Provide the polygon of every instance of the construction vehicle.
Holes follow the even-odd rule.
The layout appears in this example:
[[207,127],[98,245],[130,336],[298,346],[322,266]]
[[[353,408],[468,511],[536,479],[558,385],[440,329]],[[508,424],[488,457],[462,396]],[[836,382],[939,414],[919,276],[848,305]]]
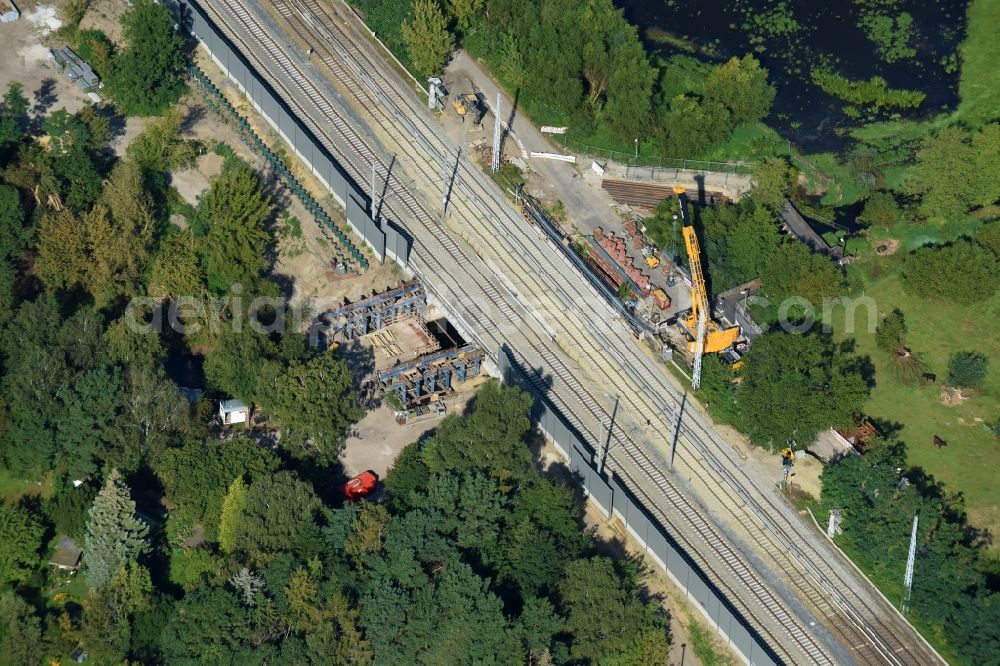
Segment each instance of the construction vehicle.
[[349,502],[353,502],[373,492],[377,486],[379,479],[378,475],[372,470],[367,470],[347,481],[343,487],[343,491],[346,498]]
[[647,267],[654,269],[658,267],[661,262],[656,252],[656,248],[651,246],[647,246],[642,249],[642,253],[644,256]]
[[669,309],[671,302],[669,297],[663,289],[655,289],[651,295],[653,300],[660,309],[665,310]]
[[795,457],[795,452],[790,448],[786,447],[781,450],[782,465],[786,468],[790,468],[794,465]]
[[485,105],[479,93],[465,93],[457,96],[453,101],[453,107],[458,116],[465,122],[466,117],[470,117],[475,125],[479,125],[485,114]]
[[[681,187],[675,187],[674,191],[678,196],[681,218],[683,222],[683,236],[691,269],[691,310],[683,322],[688,332],[694,339],[689,345],[689,351],[697,353],[708,353],[721,352],[733,346],[740,334],[739,326],[723,329],[712,319],[707,288],[702,270],[700,255],[700,247],[695,230],[687,216],[685,190]],[[704,334],[699,333],[699,319],[704,315]]]

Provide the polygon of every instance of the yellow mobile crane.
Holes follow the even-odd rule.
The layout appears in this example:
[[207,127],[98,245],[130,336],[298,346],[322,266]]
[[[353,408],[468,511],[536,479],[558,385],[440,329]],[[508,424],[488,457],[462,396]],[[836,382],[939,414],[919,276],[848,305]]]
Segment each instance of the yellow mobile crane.
[[696,390],[700,381],[701,356],[705,353],[720,352],[732,346],[740,335],[739,327],[723,329],[712,319],[707,289],[703,275],[700,257],[700,247],[695,230],[687,217],[685,192],[684,188],[678,186],[673,189],[678,197],[681,218],[683,222],[682,230],[691,272],[691,310],[683,325],[695,340],[689,344],[689,350],[694,353],[694,379],[691,383]]

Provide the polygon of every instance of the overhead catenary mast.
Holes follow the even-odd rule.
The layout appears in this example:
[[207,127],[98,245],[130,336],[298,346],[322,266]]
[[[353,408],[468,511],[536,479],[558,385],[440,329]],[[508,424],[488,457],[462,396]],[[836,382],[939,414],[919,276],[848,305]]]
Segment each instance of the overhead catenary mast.
[[501,120],[500,112],[501,106],[501,95],[498,91],[494,113],[495,117],[491,169],[492,173],[498,172],[500,165]]
[[904,578],[904,585],[906,588],[906,594],[902,606],[902,610],[906,612],[912,590],[912,586],[914,571],[916,545],[919,514],[914,516],[912,527],[911,540],[909,548],[907,563]]

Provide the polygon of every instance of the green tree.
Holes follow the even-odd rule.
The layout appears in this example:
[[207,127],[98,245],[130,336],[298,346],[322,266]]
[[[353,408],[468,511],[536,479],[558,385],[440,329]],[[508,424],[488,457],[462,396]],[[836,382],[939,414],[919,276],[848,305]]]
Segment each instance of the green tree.
[[905,323],[904,316],[901,310],[895,307],[879,324],[876,331],[876,344],[882,350],[888,352],[894,352],[905,345],[905,338],[907,330]]
[[921,197],[920,211],[925,217],[944,220],[957,218],[973,207],[990,205],[1000,198],[1000,184],[993,175],[1000,163],[1000,124],[993,123],[972,134],[960,127],[947,127],[932,135],[927,135],[917,153],[911,176],[907,183],[907,192]]
[[993,295],[1000,286],[1000,263],[991,250],[964,238],[945,246],[924,246],[906,256],[901,269],[901,278],[904,289],[913,295],[930,300],[954,302],[963,305],[970,305],[986,299]]
[[15,82],[8,84],[8,89],[4,96],[2,105],[0,105],[0,164],[2,164],[5,154],[15,145],[20,142],[27,120],[28,100],[24,97],[22,84]]
[[199,203],[199,212],[208,225],[202,248],[205,257],[209,283],[213,289],[221,291],[236,283],[253,283],[268,266],[267,248],[272,238],[264,225],[272,211],[272,202],[262,191],[259,177],[250,166],[241,160],[228,162]]
[[149,571],[140,564],[131,561],[117,568],[107,588],[103,593],[105,602],[111,611],[116,623],[120,624],[128,621],[131,616],[148,608],[150,604],[153,590]]
[[440,73],[454,47],[454,36],[448,31],[447,20],[436,0],[415,0],[413,7],[413,17],[402,24],[402,34],[410,57],[418,71],[425,76],[432,76]]
[[4,662],[13,666],[38,666],[45,654],[47,646],[42,636],[41,621],[32,606],[14,591],[5,591],[0,594],[0,646]]
[[221,518],[223,502],[234,479],[253,479],[276,470],[280,464],[274,453],[245,438],[239,437],[221,441],[198,439],[188,439],[182,446],[168,448],[156,462],[156,471],[163,484],[168,498],[176,504],[179,517],[204,524],[208,538],[212,538]]
[[175,107],[168,110],[163,116],[147,124],[143,132],[127,146],[126,155],[128,159],[135,162],[146,172],[159,172],[180,169],[192,164],[197,156],[197,143],[183,139],[181,132],[185,117],[181,110]]
[[659,123],[661,128],[663,149],[667,155],[681,157],[698,156],[704,153],[709,147],[725,138],[732,128],[728,110],[718,102],[702,100],[691,94],[679,94],[667,103]]
[[85,225],[68,209],[49,212],[42,218],[39,227],[35,273],[45,286],[51,290],[72,288],[83,284],[89,265],[89,260]]
[[319,355],[304,362],[292,361],[285,369],[276,363],[270,363],[262,370],[258,390],[262,405],[279,420],[284,431],[300,439],[305,438],[327,460],[339,455],[347,426],[361,418],[364,412],[356,403],[351,372],[347,364],[335,354],[329,353]]
[[[639,597],[635,584],[635,574],[625,566],[605,557],[594,557],[573,562],[567,566],[565,576],[559,587],[559,594],[567,613],[566,630],[572,638],[570,653],[574,659],[594,663],[613,658],[615,662],[624,664],[665,663],[669,646],[667,642],[668,628],[666,620],[654,602],[644,603]],[[641,639],[646,630],[654,630],[662,639],[652,655],[644,651]],[[607,613],[607,608],[615,608],[615,613]]]
[[168,233],[160,242],[153,259],[149,282],[149,294],[155,298],[175,298],[183,296],[199,296],[205,291],[206,277],[196,249],[196,240],[190,231],[186,229]]
[[113,58],[108,85],[114,99],[126,115],[158,115],[179,99],[185,89],[183,78],[186,64],[183,41],[174,30],[174,22],[168,8],[151,0],[137,0],[122,18],[123,36],[126,46]]
[[478,17],[479,18],[486,0],[447,0],[448,13],[454,18],[458,27],[463,33],[468,32]]
[[749,196],[757,203],[774,211],[780,211],[791,186],[791,171],[787,162],[783,158],[773,157],[753,166],[753,184]]
[[273,341],[265,334],[257,330],[247,322],[243,322],[238,328],[231,324],[224,327],[204,363],[204,372],[209,386],[228,395],[247,402],[255,402],[258,398],[259,384],[262,372],[262,366],[269,360],[277,358],[278,350]]
[[42,543],[44,527],[40,520],[24,506],[0,503],[0,584],[6,584],[23,582],[37,569],[40,563],[39,553]]
[[433,438],[424,447],[423,460],[433,473],[449,472],[458,474],[474,471],[483,471],[504,481],[525,478],[531,468],[531,454],[524,441],[531,428],[529,414],[531,399],[529,395],[517,389],[503,387],[497,382],[488,382],[476,392],[476,408],[467,418],[448,416],[440,423]]
[[219,548],[225,553],[235,552],[240,546],[240,531],[247,500],[247,486],[242,476],[237,476],[230,485],[221,505],[218,535]]
[[862,221],[870,225],[876,225],[886,229],[901,219],[902,213],[893,194],[883,191],[872,192],[866,201],[860,217]]
[[114,168],[106,184],[99,204],[87,218],[87,234],[90,260],[87,277],[90,290],[96,295],[132,295],[137,293],[140,275],[145,268],[156,230],[156,221],[152,212],[152,203],[144,187],[141,169],[133,162],[127,161]]
[[974,241],[980,245],[989,249],[1000,259],[1000,221],[993,221],[985,224],[974,234]]
[[763,275],[777,253],[784,239],[774,221],[774,216],[770,209],[757,204],[751,199],[745,199],[738,204],[705,208],[700,212],[704,233],[702,262],[709,262],[704,269],[710,282],[710,291],[716,293],[738,286]]
[[769,113],[777,90],[767,82],[767,69],[761,68],[759,61],[750,55],[746,55],[742,59],[734,57],[725,63],[714,68],[705,83],[705,93],[708,98],[716,100],[725,106],[729,111],[733,121],[736,125],[760,120]]
[[79,374],[68,389],[62,392],[61,416],[57,424],[58,442],[64,452],[63,459],[72,478],[87,478],[96,472],[100,461],[114,459],[117,447],[122,445],[120,431],[115,422],[125,404],[120,372],[96,368]]
[[[236,548],[254,554],[273,553],[292,549],[311,527],[315,527],[315,517],[321,504],[311,485],[298,479],[294,472],[281,471],[274,474],[261,476],[250,485],[246,493],[246,501],[240,516],[236,521]],[[224,502],[223,521],[228,516]],[[223,531],[220,527],[220,545]]]
[[948,366],[949,370],[948,381],[950,385],[957,387],[978,387],[986,377],[988,366],[988,359],[984,354],[976,352],[958,352],[951,356]]
[[14,257],[21,252],[27,243],[31,228],[25,225],[25,215],[18,191],[14,188],[0,183],[0,259]]
[[[805,299],[814,308],[821,308],[825,299],[835,298],[842,293],[844,286],[844,277],[842,271],[825,255],[810,252],[803,244],[796,242],[789,242],[784,244],[770,257],[761,274],[763,281],[762,291],[771,301],[780,307],[781,303],[787,299],[794,297]],[[794,314],[798,309],[790,311]]]
[[767,333],[756,340],[745,358],[745,366],[741,371],[743,378],[736,390],[736,424],[755,444],[775,450],[791,440],[804,444],[810,442],[821,429],[850,425],[868,397],[869,389],[861,372],[852,361],[838,354],[830,341],[817,335],[804,335],[776,332]]
[[103,589],[111,583],[119,567],[132,563],[149,548],[146,540],[149,530],[149,526],[135,515],[135,502],[131,499],[129,490],[116,469],[112,469],[103,488],[96,497],[89,513],[85,540],[86,564],[86,579],[91,589]]
[[234,593],[224,588],[214,587],[203,587],[188,595],[180,602],[164,628],[161,642],[164,662],[170,664],[201,664],[209,660],[213,663],[230,665],[256,663],[269,646],[264,644],[253,647],[245,643],[251,630],[248,612],[240,603]]
[[643,134],[648,134],[652,108],[653,87],[656,79],[656,70],[650,65],[646,51],[638,39],[635,28],[620,18],[621,23],[626,26],[617,38],[621,43],[612,50],[612,67],[608,83],[606,103],[602,112],[609,126],[620,136],[641,138]]

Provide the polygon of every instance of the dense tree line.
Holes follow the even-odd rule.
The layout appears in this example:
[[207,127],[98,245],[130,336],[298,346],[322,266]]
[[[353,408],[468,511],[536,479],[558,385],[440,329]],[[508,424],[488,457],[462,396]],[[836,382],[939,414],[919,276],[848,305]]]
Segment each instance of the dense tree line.
[[664,155],[694,157],[728,136],[734,127],[761,119],[769,112],[775,93],[758,61],[748,55],[711,67],[681,56],[676,62],[653,61],[640,42],[637,31],[610,0],[576,3],[563,0],[450,0],[442,5],[436,0],[358,0],[358,5],[377,34],[422,76],[438,75],[457,44],[483,60],[538,124],[568,124],[573,135],[630,149],[636,139]]
[[919,624],[930,627],[949,652],[968,664],[994,663],[1000,651],[1000,638],[996,630],[1000,623],[1000,592],[997,588],[994,562],[982,551],[986,536],[968,525],[961,496],[949,493],[922,470],[908,468],[904,444],[890,440],[875,443],[863,456],[846,456],[827,466],[822,475],[823,486],[822,501],[825,510],[839,509],[843,517],[841,542],[851,554],[889,593],[891,602],[900,603],[904,594],[902,587],[914,515],[919,516],[915,570],[912,593],[907,604],[913,617]]

